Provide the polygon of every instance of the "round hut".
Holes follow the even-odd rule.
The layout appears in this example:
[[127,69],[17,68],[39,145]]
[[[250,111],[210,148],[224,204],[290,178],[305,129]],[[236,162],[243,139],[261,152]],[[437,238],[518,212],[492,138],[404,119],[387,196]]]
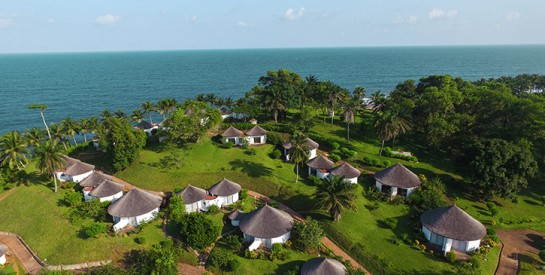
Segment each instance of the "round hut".
[[358,182],[358,178],[361,174],[361,172],[360,171],[349,164],[345,162],[339,166],[336,167],[330,170],[330,174],[334,176],[343,177],[347,181],[352,182],[350,183],[357,184]]
[[136,188],[131,190],[123,196],[108,206],[107,212],[112,216],[115,223],[114,230],[116,231],[128,225],[137,226],[141,223],[147,221],[154,219],[159,212],[159,208],[162,202],[162,197]]
[[427,239],[433,244],[439,245],[445,253],[452,249],[464,252],[471,252],[476,250],[480,245],[480,241],[486,234],[486,228],[478,221],[454,204],[451,206],[430,210],[423,213],[420,218],[422,225],[422,231]]
[[251,212],[242,214],[237,212],[233,220],[239,222],[239,226],[246,241],[252,242],[248,250],[256,250],[261,244],[268,248],[271,248],[274,243],[285,243],[289,238],[294,222],[293,218],[288,213],[274,208],[268,205],[264,206]]
[[234,182],[224,178],[224,179],[215,184],[208,189],[208,192],[213,196],[217,196],[218,203],[222,206],[233,204],[239,200],[239,193],[241,189],[240,185]]
[[[106,180],[101,184],[93,188],[88,192],[88,196],[84,198],[87,200],[98,198],[102,202],[109,201],[113,202],[123,196],[123,192],[124,186],[121,184],[114,182],[110,180]],[[85,197],[85,190],[84,195]]]
[[389,193],[392,197],[398,195],[407,197],[417,188],[422,184],[418,176],[414,173],[398,162],[397,164],[380,171],[375,174],[376,184],[377,189],[381,192]]
[[189,185],[181,191],[176,194],[177,196],[181,196],[185,205],[185,209],[187,213],[198,212],[203,209],[203,202],[206,196],[208,195],[206,190],[190,185]]
[[330,172],[330,169],[334,166],[334,162],[330,160],[326,157],[322,155],[317,156],[317,157],[312,159],[307,162],[308,170],[308,174],[310,175],[314,175],[321,179],[322,179],[328,176]]
[[331,258],[327,258],[322,257],[318,258],[314,258],[309,260],[302,265],[301,270],[301,275],[344,275],[348,274],[346,267],[340,262]]

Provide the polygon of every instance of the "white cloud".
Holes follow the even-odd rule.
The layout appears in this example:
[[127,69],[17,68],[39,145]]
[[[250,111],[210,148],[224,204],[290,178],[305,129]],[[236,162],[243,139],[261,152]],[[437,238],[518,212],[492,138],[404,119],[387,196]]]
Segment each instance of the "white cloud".
[[107,15],[99,16],[95,21],[96,24],[103,25],[114,25],[118,23],[121,19],[121,17],[119,16],[108,14]]
[[505,17],[506,19],[510,21],[512,20],[516,20],[520,18],[520,13],[516,11],[508,11],[508,12]]
[[236,24],[240,27],[253,27],[253,24],[248,23],[244,21],[241,21]]
[[190,21],[194,22],[197,21],[198,17],[195,15],[193,15],[190,19]]
[[394,24],[412,24],[416,23],[416,22],[418,18],[417,16],[410,16],[406,17],[402,16],[398,16],[391,22]]
[[446,11],[445,11],[441,9],[434,8],[433,10],[429,12],[428,17],[430,19],[437,19],[446,17],[449,18],[453,18],[457,16],[458,15],[458,11],[457,9]]
[[295,20],[300,18],[304,15],[305,11],[304,7],[302,7],[297,10],[290,8],[284,13],[284,18],[287,20],[291,20],[289,21]]
[[12,19],[10,18],[0,18],[0,29],[5,29],[9,28],[12,24]]
[[417,16],[409,16],[408,20],[406,20],[410,23],[415,23],[417,20]]

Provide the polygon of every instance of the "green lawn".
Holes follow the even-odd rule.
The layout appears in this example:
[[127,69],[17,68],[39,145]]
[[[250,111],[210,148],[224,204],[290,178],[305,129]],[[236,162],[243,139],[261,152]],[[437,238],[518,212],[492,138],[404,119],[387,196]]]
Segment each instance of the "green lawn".
[[[132,249],[147,247],[166,239],[160,229],[160,220],[155,221],[149,225],[139,234],[132,234],[126,237],[121,236],[111,237],[107,236],[85,239],[80,232],[81,226],[72,225],[66,217],[68,207],[59,206],[59,200],[69,191],[61,189],[56,195],[49,187],[39,184],[38,185],[24,186],[19,187],[0,203],[0,231],[7,231],[19,234],[39,256],[43,260],[52,265],[67,264],[109,259],[115,261],[121,258],[124,253]],[[134,242],[135,237],[146,237],[146,245],[139,245]]]

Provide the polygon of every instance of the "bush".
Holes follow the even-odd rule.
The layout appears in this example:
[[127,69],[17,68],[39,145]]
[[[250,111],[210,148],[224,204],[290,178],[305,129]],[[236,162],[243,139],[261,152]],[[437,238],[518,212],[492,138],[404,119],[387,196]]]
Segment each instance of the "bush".
[[384,160],[382,163],[383,167],[390,167],[391,166],[391,162],[387,160]]
[[220,227],[214,224],[214,222],[201,213],[193,213],[182,216],[178,223],[180,235],[181,239],[185,242],[190,246],[196,249],[203,249],[209,246],[216,241],[217,237],[220,235],[221,231]]
[[226,142],[223,144],[224,148],[232,148],[234,145],[234,143],[230,141]]
[[72,191],[65,194],[62,201],[63,203],[64,204],[69,207],[74,207],[80,205],[82,202],[82,197],[81,193],[77,192],[72,192]]
[[241,262],[239,260],[235,258],[231,258],[228,263],[227,267],[229,271],[233,272],[239,269],[241,265]]
[[457,258],[456,253],[452,251],[450,251],[446,253],[446,259],[449,263],[453,263],[456,262]]
[[380,167],[381,163],[378,159],[371,159],[370,164],[372,166]]
[[88,227],[84,228],[84,232],[85,234],[88,238],[92,237],[96,237],[100,234],[106,233],[108,230],[108,225],[103,223],[94,223]]
[[279,149],[277,149],[273,150],[273,151],[269,153],[269,157],[271,157],[273,159],[279,159],[281,157],[282,153]]
[[331,153],[329,156],[329,157],[332,161],[337,162],[341,160],[341,157],[338,155],[334,153]]
[[242,248],[242,242],[237,235],[229,235],[222,239],[228,248],[234,253],[239,253]]
[[322,185],[323,180],[316,176],[312,175],[311,175],[307,178],[314,184],[312,185],[319,186],[321,183]]
[[545,261],[545,250],[543,250],[539,252],[539,256],[542,261]]
[[282,143],[282,141],[281,137],[278,133],[274,132],[268,132],[267,135],[267,143],[274,145],[277,145]]
[[321,239],[324,235],[324,231],[320,226],[317,221],[307,218],[306,223],[296,223],[293,228],[291,233],[293,237],[292,239],[294,248],[301,251],[306,252],[318,251],[321,243]]
[[146,238],[144,237],[138,237],[133,240],[138,244],[145,244],[146,242]]
[[499,214],[499,210],[494,202],[487,202],[486,204],[488,209],[490,212],[491,216],[495,216]]
[[247,149],[249,146],[249,140],[245,138],[240,138],[242,139],[239,139],[240,146],[244,149]]
[[216,205],[212,205],[208,207],[208,209],[207,213],[210,214],[214,215],[219,213],[220,212],[220,208]]
[[185,188],[177,186],[174,188],[174,194],[172,195],[174,195],[180,192]]
[[224,249],[220,248],[216,248],[211,251],[208,261],[210,265],[220,268],[224,269],[228,268],[229,263],[232,258],[233,258],[232,254],[228,251]]
[[393,218],[388,218],[384,220],[384,224],[389,228],[391,229],[395,229],[397,225],[397,219]]
[[240,192],[240,198],[238,199],[242,200],[246,199],[248,196],[248,190],[246,189],[242,189]]
[[336,150],[340,148],[340,144],[337,142],[331,142],[330,144],[333,149]]

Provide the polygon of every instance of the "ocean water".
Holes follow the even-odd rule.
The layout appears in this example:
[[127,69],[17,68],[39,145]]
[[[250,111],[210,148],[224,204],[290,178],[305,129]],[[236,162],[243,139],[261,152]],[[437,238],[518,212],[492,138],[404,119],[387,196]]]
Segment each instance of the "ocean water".
[[424,76],[435,74],[448,74],[470,80],[503,76],[513,76],[524,73],[545,74],[545,45],[523,46],[468,46],[446,47],[397,47],[282,49],[181,51],[146,52],[75,53],[27,54],[0,54],[0,134],[10,130],[24,130],[34,126],[43,127],[38,111],[25,108],[30,103],[46,104],[50,108],[44,113],[48,122],[57,122],[68,116],[77,119],[98,114],[102,109],[131,111],[147,100],[156,101],[162,98],[173,97],[180,102],[199,93],[214,93],[220,96],[238,98],[257,84],[257,80],[269,70],[284,68],[297,72],[303,77],[313,74],[321,80],[330,80],[350,90],[359,85],[365,87],[368,94],[379,89],[387,94],[396,84],[408,79],[417,80]]

